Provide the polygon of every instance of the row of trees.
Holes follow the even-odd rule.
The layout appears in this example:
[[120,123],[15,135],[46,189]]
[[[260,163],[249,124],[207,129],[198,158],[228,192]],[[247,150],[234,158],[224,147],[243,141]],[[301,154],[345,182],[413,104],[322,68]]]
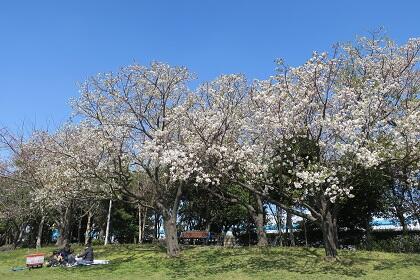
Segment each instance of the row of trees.
[[[162,217],[168,255],[177,256],[180,250],[177,237],[177,227],[180,206],[191,204],[197,209],[206,205],[206,199],[192,201],[187,194],[196,193],[225,205],[239,205],[248,212],[256,227],[259,247],[268,245],[264,230],[265,205],[272,205],[319,225],[322,230],[326,256],[337,257],[337,214],[342,204],[357,195],[376,193],[370,189],[378,185],[378,179],[391,185],[396,214],[404,226],[407,212],[419,219],[419,103],[420,74],[418,70],[420,39],[411,39],[400,47],[392,41],[381,38],[362,38],[355,44],[336,45],[331,54],[316,53],[300,67],[290,67],[279,60],[276,74],[266,80],[249,81],[242,75],[223,75],[192,90],[187,87],[193,76],[185,67],[174,67],[161,63],[153,63],[149,66],[134,65],[122,68],[116,73],[98,74],[81,85],[80,96],[72,101],[75,122],[66,124],[54,133],[37,131],[27,139],[19,139],[3,131],[1,140],[12,151],[10,160],[2,162],[2,192],[8,193],[7,188],[15,185],[11,200],[14,208],[0,207],[3,218],[23,212],[40,213],[54,209],[58,227],[64,239],[70,213],[76,201],[79,207],[84,202],[87,210],[98,200],[123,200],[156,212]],[[211,224],[213,216],[204,211],[201,218],[203,227]],[[25,200],[19,199],[19,192],[30,193]],[[8,205],[8,196],[2,196],[2,205]]]

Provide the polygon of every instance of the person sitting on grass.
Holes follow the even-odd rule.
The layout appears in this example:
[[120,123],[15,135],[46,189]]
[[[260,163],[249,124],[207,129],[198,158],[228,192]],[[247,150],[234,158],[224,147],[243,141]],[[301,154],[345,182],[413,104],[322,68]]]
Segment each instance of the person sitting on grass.
[[59,253],[59,251],[54,250],[51,256],[46,263],[46,267],[52,267],[59,266],[62,261],[62,257]]
[[71,245],[70,244],[66,244],[65,246],[57,251],[53,251],[53,253],[49,260],[46,264],[47,267],[54,266],[60,266],[72,264],[75,262],[73,254],[74,250],[71,249]]
[[67,243],[59,252],[59,254],[62,258],[62,265],[72,265],[75,261],[74,255],[74,251],[71,247],[71,245]]
[[85,265],[88,264],[92,264],[94,259],[94,255],[92,246],[91,242],[88,242],[84,252],[78,255],[77,258],[82,258],[80,259],[76,259],[78,265],[79,264]]

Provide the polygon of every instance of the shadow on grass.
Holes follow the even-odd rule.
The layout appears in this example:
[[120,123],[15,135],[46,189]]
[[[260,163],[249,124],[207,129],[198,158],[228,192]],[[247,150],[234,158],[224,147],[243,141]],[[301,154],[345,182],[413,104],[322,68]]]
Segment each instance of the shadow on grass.
[[330,275],[337,278],[344,276],[359,278],[366,276],[368,271],[376,270],[393,269],[412,267],[419,267],[420,260],[418,256],[402,256],[390,259],[382,259],[378,257],[373,257],[365,252],[344,252],[340,254],[342,261],[334,262],[325,262],[323,251],[311,248],[236,248],[206,247],[190,247],[183,249],[181,256],[177,258],[167,258],[165,254],[165,248],[157,245],[144,245],[140,246],[126,245],[102,247],[97,249],[97,259],[110,259],[110,265],[81,268],[85,270],[98,270],[98,272],[114,271],[127,272],[140,269],[146,273],[162,272],[171,278],[197,278],[233,272],[239,272],[252,277],[264,273],[277,273],[284,271],[300,274],[313,275],[314,279],[320,274]]
[[137,253],[150,252],[166,252],[166,249],[162,246],[152,244],[148,244],[146,245],[137,246],[133,245],[114,245],[102,246],[95,250],[95,253],[99,254],[98,255],[98,256],[105,255],[103,256],[118,254],[126,254],[129,252]]
[[134,261],[138,258],[138,255],[134,254],[127,256],[122,256],[117,258],[113,258],[110,264],[104,265],[103,265],[82,266],[74,268],[76,269],[84,271],[107,271],[111,272],[115,271],[120,270],[122,265],[125,264],[130,263]]
[[159,270],[156,264],[160,263],[156,257],[163,255],[167,250],[157,245],[143,245],[139,246],[131,245],[110,245],[108,246],[103,246],[95,248],[94,247],[95,259],[105,259],[110,261],[110,263],[105,265],[79,266],[69,269],[76,269],[82,271],[94,273],[102,273],[118,271],[122,273],[144,267],[144,260],[156,259],[155,264],[147,269],[151,272]]
[[418,257],[411,256],[405,258],[401,260],[389,260],[381,261],[377,264],[375,265],[373,269],[376,270],[391,270],[405,268],[412,266],[419,268],[420,266],[420,258]]
[[363,277],[367,273],[361,269],[354,266],[353,263],[345,264],[339,262],[333,263],[324,261],[323,257],[319,251],[311,249],[298,249],[282,250],[260,249],[245,249],[239,248],[231,249],[213,248],[204,250],[192,250],[185,252],[180,258],[174,259],[168,259],[163,262],[165,266],[173,278],[183,277],[187,276],[197,278],[201,276],[206,276],[226,273],[235,271],[244,273],[250,276],[262,273],[276,272],[284,270],[301,274],[327,274],[342,275],[354,277]]

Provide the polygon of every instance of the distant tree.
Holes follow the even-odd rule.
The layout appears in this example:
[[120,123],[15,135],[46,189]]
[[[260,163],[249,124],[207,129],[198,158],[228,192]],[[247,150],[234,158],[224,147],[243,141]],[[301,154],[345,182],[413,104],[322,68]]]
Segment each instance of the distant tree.
[[391,178],[385,169],[366,168],[361,167],[355,168],[351,177],[353,189],[354,198],[340,201],[337,205],[337,214],[338,226],[354,231],[364,229],[367,234],[368,240],[371,229],[371,224],[375,216],[377,217],[381,216],[387,211],[386,196],[390,189],[391,185]]

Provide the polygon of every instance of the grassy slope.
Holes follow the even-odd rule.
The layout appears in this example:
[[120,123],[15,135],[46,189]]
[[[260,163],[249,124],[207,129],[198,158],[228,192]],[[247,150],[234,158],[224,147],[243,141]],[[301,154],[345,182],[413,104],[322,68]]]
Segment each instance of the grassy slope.
[[[228,249],[209,247],[198,247],[184,250],[181,257],[176,259],[167,259],[162,249],[151,245],[144,245],[140,247],[132,245],[126,246],[95,247],[96,259],[110,259],[112,264],[93,267],[63,268],[46,268],[13,272],[9,271],[11,267],[24,265],[24,255],[34,252],[34,250],[22,249],[9,252],[0,252],[0,279],[99,279],[103,280],[120,279],[249,279],[339,279],[420,279],[420,255],[382,253],[378,252],[340,252],[341,257],[347,260],[340,263],[329,263],[323,260],[323,251],[319,249],[289,248],[271,248],[267,249],[249,248],[240,248]],[[44,252],[52,252],[52,247],[40,250]]]

